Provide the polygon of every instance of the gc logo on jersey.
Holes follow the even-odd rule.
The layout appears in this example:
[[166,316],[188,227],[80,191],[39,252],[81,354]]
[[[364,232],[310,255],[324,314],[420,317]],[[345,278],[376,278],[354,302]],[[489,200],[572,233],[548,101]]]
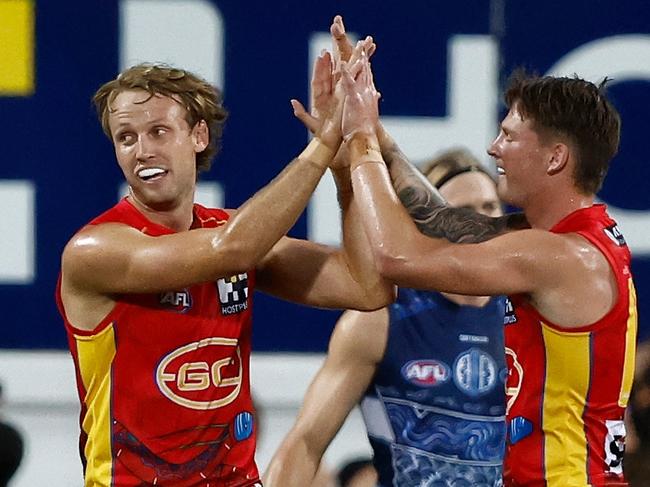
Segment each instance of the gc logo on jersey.
[[471,396],[477,396],[485,394],[491,391],[496,385],[498,378],[498,374],[495,360],[483,350],[472,348],[458,355],[454,365],[454,381],[459,389]]
[[246,273],[236,275],[226,278],[222,278],[217,281],[218,292],[221,306],[222,315],[232,315],[243,311],[248,308],[248,277]]
[[448,381],[450,377],[450,371],[449,366],[442,362],[434,360],[416,360],[406,363],[401,370],[402,376],[408,381],[418,386],[425,387],[434,387],[442,384]]
[[524,373],[522,365],[518,361],[516,353],[510,347],[505,347],[506,360],[508,372],[508,375],[506,383],[506,396],[507,400],[506,407],[506,414],[508,414],[512,406],[515,402],[521,390],[521,387],[523,380]]
[[238,340],[234,338],[212,337],[185,345],[166,355],[160,362],[156,371],[156,382],[161,393],[176,404],[195,410],[209,410],[223,407],[233,402],[238,396],[242,386],[243,366]]

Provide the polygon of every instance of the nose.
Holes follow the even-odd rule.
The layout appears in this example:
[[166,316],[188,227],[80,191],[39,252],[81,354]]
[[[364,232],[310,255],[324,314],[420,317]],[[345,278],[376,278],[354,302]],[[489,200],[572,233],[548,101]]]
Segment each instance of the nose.
[[136,157],[138,161],[145,161],[150,158],[153,157],[153,153],[151,151],[151,144],[147,139],[146,135],[139,135],[136,145]]
[[488,147],[487,150],[487,154],[493,158],[497,158],[497,139],[496,137]]

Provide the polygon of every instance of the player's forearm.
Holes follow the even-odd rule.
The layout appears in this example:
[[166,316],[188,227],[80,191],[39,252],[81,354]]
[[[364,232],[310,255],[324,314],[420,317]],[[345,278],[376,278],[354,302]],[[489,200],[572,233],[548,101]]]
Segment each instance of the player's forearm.
[[312,453],[304,442],[294,440],[294,442],[287,438],[280,447],[272,459],[266,471],[263,476],[263,483],[265,487],[302,487],[311,485],[320,464],[321,456],[316,456]]
[[274,245],[294,224],[304,209],[333,156],[335,152],[314,138],[309,146],[280,173],[276,178],[247,201],[227,224],[225,230],[215,238],[214,245],[225,245],[233,250],[232,258],[247,263],[248,268],[255,267]]
[[392,302],[395,297],[395,288],[391,283],[381,277],[375,265],[369,242],[363,227],[359,210],[358,203],[354,201],[350,176],[349,167],[333,171],[337,189],[337,193],[342,215],[343,260],[353,279],[359,286],[358,298],[354,308],[363,310],[378,309]]
[[382,127],[378,134],[382,155],[388,168],[392,184],[399,199],[422,234],[436,238],[444,238],[452,242],[475,243],[487,240],[505,232],[529,227],[522,213],[505,215],[501,217],[487,217],[466,209],[447,207],[446,202],[439,192],[409,160],[389,134]]

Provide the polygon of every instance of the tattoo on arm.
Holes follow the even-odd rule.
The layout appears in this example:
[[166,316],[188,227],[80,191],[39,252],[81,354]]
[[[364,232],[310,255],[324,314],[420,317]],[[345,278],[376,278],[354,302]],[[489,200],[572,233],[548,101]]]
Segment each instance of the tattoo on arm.
[[440,194],[419,171],[408,160],[394,142],[388,150],[382,150],[382,154],[388,166],[394,188],[400,200],[407,210],[422,234],[436,238],[444,238],[452,242],[465,243],[476,243],[484,241],[511,230],[529,228],[528,224],[523,213],[510,214],[499,217],[489,217],[475,212],[466,208],[448,208],[444,199]]

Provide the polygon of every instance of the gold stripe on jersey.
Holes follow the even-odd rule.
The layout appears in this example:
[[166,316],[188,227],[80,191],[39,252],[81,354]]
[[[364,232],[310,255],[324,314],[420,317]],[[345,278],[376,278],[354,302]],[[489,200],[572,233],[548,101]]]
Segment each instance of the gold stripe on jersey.
[[82,421],[82,428],[87,435],[87,441],[84,454],[88,462],[86,466],[86,485],[99,486],[112,486],[111,419],[110,403],[111,385],[111,366],[116,350],[113,323],[97,334],[90,336],[74,335],[77,348],[78,365],[83,385],[86,392],[85,400],[86,412]]
[[625,351],[625,357],[623,367],[623,374],[621,388],[618,401],[618,405],[624,408],[627,406],[634,376],[635,362],[636,339],[637,333],[637,301],[635,288],[631,277],[628,281],[629,310],[626,330]]
[[586,469],[587,461],[587,441],[584,428],[583,414],[590,382],[591,357],[590,352],[590,332],[575,332],[571,333],[559,331],[542,323],[542,331],[546,355],[546,372],[543,402],[544,460],[545,470],[550,474],[547,479],[547,487],[587,486],[588,482]]

